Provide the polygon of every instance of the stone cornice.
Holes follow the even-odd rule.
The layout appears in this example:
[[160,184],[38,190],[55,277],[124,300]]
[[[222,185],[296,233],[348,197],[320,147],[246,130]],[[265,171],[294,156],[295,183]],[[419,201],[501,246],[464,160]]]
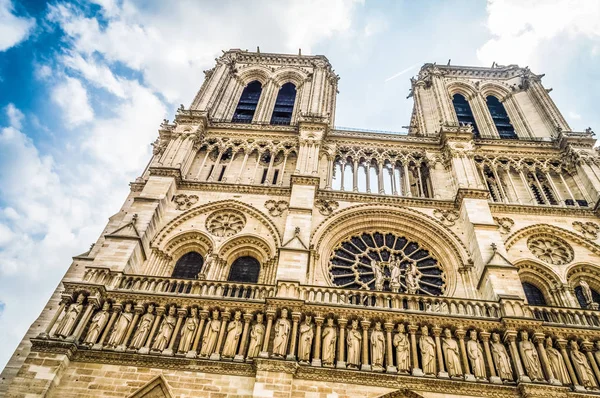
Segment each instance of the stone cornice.
[[488,190],[484,189],[466,188],[459,188],[455,197],[454,201],[456,208],[460,208],[464,199],[468,198],[471,199],[482,199],[486,200],[489,198],[489,194]]
[[516,214],[560,216],[571,217],[577,216],[578,217],[596,217],[595,212],[590,208],[581,208],[572,206],[568,207],[533,205],[524,205],[514,204],[496,203],[490,202],[489,204],[491,212],[494,214],[499,213]]
[[312,176],[298,175],[295,174],[291,176],[291,185],[309,185],[313,186],[318,187],[320,183],[320,177],[314,176]]
[[178,189],[183,190],[205,191],[222,192],[230,192],[240,194],[256,194],[272,196],[289,196],[291,193],[291,188],[287,187],[266,186],[260,185],[250,185],[219,182],[200,182],[188,180],[184,180],[178,183]]
[[250,131],[254,132],[259,131],[264,132],[287,133],[297,133],[298,129],[297,125],[278,125],[251,123],[232,123],[228,121],[218,120],[213,119],[209,121],[208,127],[209,131],[217,130],[218,134],[223,134],[223,130],[228,130],[240,132]]
[[382,195],[354,192],[339,191],[319,190],[317,194],[318,199],[343,201],[364,203],[381,204],[396,204],[409,207],[423,207],[441,209],[454,209],[455,207],[454,201],[448,200],[413,197],[404,197],[388,195]]

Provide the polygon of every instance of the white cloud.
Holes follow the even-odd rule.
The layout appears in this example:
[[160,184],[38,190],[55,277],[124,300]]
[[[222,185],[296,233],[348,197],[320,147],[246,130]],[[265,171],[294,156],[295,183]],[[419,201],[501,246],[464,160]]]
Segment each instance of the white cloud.
[[64,119],[69,127],[76,127],[84,123],[92,120],[94,116],[94,112],[89,103],[87,91],[80,80],[67,76],[64,81],[61,82],[54,87],[52,93],[52,100],[62,109]]
[[11,0],[0,0],[0,51],[4,51],[16,45],[27,38],[35,25],[35,18],[19,17],[13,14],[14,8]]
[[10,126],[15,128],[16,129],[20,129],[22,126],[22,121],[24,117],[23,113],[11,103],[10,102],[5,109],[7,116],[9,120]]

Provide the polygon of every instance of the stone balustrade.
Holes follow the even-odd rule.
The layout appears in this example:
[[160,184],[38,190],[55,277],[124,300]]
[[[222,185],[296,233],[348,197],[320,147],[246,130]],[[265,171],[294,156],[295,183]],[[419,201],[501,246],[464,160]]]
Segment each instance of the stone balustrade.
[[529,309],[536,319],[552,324],[558,324],[575,326],[592,327],[600,328],[600,312],[595,310],[590,310],[574,308],[553,307],[545,306],[529,306]]

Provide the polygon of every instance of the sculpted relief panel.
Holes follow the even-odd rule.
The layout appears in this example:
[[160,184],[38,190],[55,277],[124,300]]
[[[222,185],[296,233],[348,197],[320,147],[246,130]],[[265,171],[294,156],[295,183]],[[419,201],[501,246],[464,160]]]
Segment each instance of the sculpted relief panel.
[[219,237],[230,237],[240,232],[246,224],[246,218],[241,212],[224,210],[226,211],[217,211],[208,216],[206,223],[206,229],[213,235]]
[[539,235],[537,236],[533,236],[528,240],[527,245],[530,251],[541,260],[547,263],[555,265],[563,265],[573,261],[574,253],[572,248],[568,243],[561,239],[547,235]]

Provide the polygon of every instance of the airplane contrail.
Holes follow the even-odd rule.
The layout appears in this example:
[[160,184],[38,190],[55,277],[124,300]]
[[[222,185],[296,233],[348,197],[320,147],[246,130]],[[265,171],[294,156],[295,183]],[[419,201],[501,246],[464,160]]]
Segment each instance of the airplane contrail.
[[416,63],[403,70],[392,76],[386,79],[384,82],[387,82],[396,78],[402,75],[419,65],[419,63]]

